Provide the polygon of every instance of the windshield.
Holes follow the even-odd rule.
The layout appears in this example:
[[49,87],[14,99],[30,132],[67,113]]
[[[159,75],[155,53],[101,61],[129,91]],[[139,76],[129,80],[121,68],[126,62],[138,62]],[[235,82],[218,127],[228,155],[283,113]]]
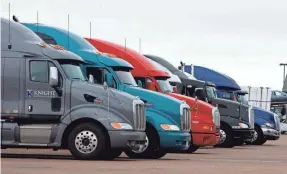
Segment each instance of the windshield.
[[209,86],[206,87],[207,97],[210,99],[217,98],[217,95],[215,87]]
[[245,95],[238,94],[237,97],[239,102],[244,104],[248,105],[248,101],[245,96]]
[[137,86],[137,85],[134,78],[130,72],[128,71],[115,71],[116,74],[122,84],[132,85],[133,86]]
[[173,89],[168,80],[156,80],[159,84],[160,87],[163,92],[173,92]]
[[74,61],[64,60],[66,61],[60,60],[58,61],[61,66],[63,69],[67,77],[71,80],[78,80],[87,81],[87,79],[83,74],[81,70],[80,65],[78,62]]

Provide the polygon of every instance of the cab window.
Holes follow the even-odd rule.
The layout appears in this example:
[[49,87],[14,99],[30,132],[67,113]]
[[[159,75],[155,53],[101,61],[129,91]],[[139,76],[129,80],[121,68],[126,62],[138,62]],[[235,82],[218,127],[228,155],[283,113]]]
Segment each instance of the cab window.
[[137,84],[139,80],[140,82],[141,80],[142,86],[142,88],[147,88],[146,85],[146,83],[145,78],[141,77],[134,77],[134,78]]
[[30,80],[36,82],[48,83],[48,62],[46,61],[30,61]]
[[[94,67],[88,67],[87,70],[87,76],[88,78],[90,74],[91,75],[94,77],[94,83],[98,84],[103,85],[103,84],[105,81],[105,75],[108,71],[109,72],[106,68]],[[117,88],[116,82],[114,78],[113,79],[113,86],[111,87],[116,88]]]

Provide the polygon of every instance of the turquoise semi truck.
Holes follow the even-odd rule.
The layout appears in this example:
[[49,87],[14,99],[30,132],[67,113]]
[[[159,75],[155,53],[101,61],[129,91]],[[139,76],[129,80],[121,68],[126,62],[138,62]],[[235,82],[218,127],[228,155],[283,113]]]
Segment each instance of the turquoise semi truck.
[[[124,151],[130,158],[149,158],[156,159],[162,157],[171,150],[185,150],[189,148],[191,139],[190,134],[190,107],[184,102],[165,95],[143,89],[143,88],[138,87],[130,72],[134,68],[129,63],[121,59],[115,58],[108,54],[101,53],[83,38],[77,35],[58,28],[40,24],[30,24],[23,24],[32,30],[46,42],[49,44],[59,45],[80,56],[91,65],[83,65],[82,68],[83,72],[88,76],[93,74],[95,84],[103,84],[103,78],[107,82],[108,86],[118,89],[133,95],[139,96],[141,100],[145,102],[146,108],[146,130],[147,138],[144,147],[136,150],[133,149]],[[120,105],[124,104],[119,100],[118,104]]]

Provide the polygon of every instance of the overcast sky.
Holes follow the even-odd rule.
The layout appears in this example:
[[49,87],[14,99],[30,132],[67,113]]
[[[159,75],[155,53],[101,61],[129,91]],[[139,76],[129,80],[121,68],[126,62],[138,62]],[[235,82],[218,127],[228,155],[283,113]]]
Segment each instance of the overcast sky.
[[67,29],[67,16],[70,15],[70,31],[83,36],[90,36],[89,23],[92,22],[92,36],[122,44],[127,38],[127,47],[139,50],[139,38],[141,38],[141,53],[148,53],[163,57],[178,67],[180,61],[190,64],[203,65],[224,73],[232,77],[242,86],[266,86],[276,89],[282,89],[283,83],[283,68],[278,65],[282,62],[287,63],[287,0],[281,0],[175,0],[60,0],[2,0],[1,15],[8,18],[8,3],[11,2],[11,17],[14,13],[22,22],[37,22],[37,10],[39,14],[39,22]]

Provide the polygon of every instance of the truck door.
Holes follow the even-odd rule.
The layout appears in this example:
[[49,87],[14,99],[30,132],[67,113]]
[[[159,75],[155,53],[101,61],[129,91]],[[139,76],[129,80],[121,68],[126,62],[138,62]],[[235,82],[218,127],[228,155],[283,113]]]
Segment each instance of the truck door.
[[[48,82],[49,74],[49,66],[55,66],[54,63],[48,60],[40,60],[26,59],[26,90],[27,94],[25,97],[25,108],[26,114],[31,116],[33,119],[47,121],[47,120],[52,121],[56,121],[63,115],[64,111],[63,101],[65,93],[63,91],[61,96],[58,95],[55,89],[50,86]],[[62,80],[58,80],[60,81],[59,87],[62,88],[63,84],[62,85]],[[62,79],[61,73],[60,75],[58,79]]]

